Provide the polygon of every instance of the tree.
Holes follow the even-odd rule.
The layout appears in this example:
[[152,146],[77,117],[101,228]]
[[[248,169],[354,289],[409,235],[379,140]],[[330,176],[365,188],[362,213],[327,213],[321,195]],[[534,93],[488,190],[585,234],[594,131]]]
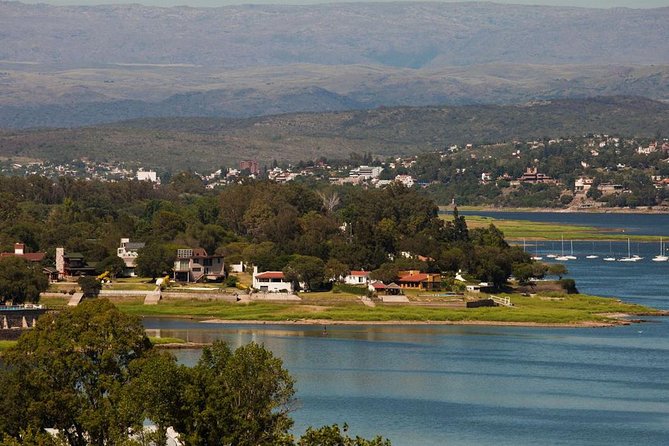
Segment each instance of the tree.
[[334,258],[330,258],[326,263],[324,272],[326,281],[327,280],[333,281],[331,280],[337,281],[348,274],[349,270],[348,266],[342,262]]
[[294,392],[294,381],[283,367],[281,360],[264,348],[254,343],[239,348],[233,352],[225,343],[217,342],[212,346],[204,349],[202,356],[194,369],[185,390],[186,407],[185,416],[176,422],[175,427],[187,444],[202,445],[270,446],[292,444],[291,437],[288,432],[292,425],[292,420],[288,415],[292,407]]
[[38,302],[40,294],[48,288],[48,280],[42,272],[40,265],[35,265],[20,257],[13,256],[0,259],[0,299],[3,303],[10,302],[14,304],[22,304],[27,301],[34,303]]
[[325,264],[319,257],[296,255],[283,269],[284,274],[287,279],[295,283],[301,282],[305,284],[308,290],[314,290],[321,287],[325,278]]
[[111,255],[102,260],[96,269],[96,271],[100,274],[108,271],[112,277],[116,277],[124,271],[126,267],[125,262],[121,258],[116,255]]
[[117,444],[127,441],[128,433],[142,428],[143,414],[133,410],[124,401],[125,387],[130,381],[129,369],[132,362],[148,354],[151,345],[138,318],[123,314],[108,301],[100,299],[83,302],[73,309],[54,314],[43,315],[34,329],[24,334],[15,346],[3,356],[2,385],[7,391],[0,396],[0,432],[17,438],[22,430],[39,431],[45,427],[60,429],[68,444],[74,446]]
[[399,266],[393,263],[383,263],[378,269],[374,270],[370,273],[370,277],[375,280],[379,280],[386,283],[392,282],[397,279],[400,268]]
[[548,268],[548,273],[549,275],[558,276],[559,280],[561,280],[564,275],[568,274],[568,271],[565,265],[556,263],[557,264],[551,264]]
[[360,437],[351,438],[347,435],[348,427],[345,423],[342,429],[337,424],[330,426],[324,426],[318,429],[308,428],[305,433],[298,442],[298,446],[391,446],[390,441],[379,436],[371,440],[367,440]]
[[99,293],[102,288],[101,282],[94,277],[90,276],[82,276],[77,281],[83,293],[84,297],[98,297]]
[[141,276],[155,278],[172,269],[175,256],[174,252],[168,249],[165,245],[159,244],[150,244],[139,250],[137,259],[136,260],[136,271]]

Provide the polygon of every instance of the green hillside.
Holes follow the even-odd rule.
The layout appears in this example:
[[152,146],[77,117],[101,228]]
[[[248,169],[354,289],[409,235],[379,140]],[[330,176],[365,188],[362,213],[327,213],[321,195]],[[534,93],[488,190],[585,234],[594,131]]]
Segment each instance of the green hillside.
[[412,154],[441,149],[452,144],[480,144],[506,141],[600,133],[645,137],[666,133],[669,122],[669,105],[639,97],[600,97],[588,99],[544,101],[520,106],[405,107],[343,112],[290,114],[246,119],[186,118],[143,119],[101,126],[72,129],[53,129],[0,132],[0,157],[11,158],[18,157],[62,161],[85,157],[98,161],[134,161],[146,166],[171,170],[206,169],[221,165],[235,165],[240,159],[253,158],[267,164],[273,159],[297,161],[321,157],[346,158],[352,152],[367,152],[383,156]]

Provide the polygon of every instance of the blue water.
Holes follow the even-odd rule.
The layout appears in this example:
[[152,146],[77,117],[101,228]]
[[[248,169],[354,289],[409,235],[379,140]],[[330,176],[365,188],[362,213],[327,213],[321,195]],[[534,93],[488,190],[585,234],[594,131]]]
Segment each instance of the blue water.
[[[504,327],[427,326],[329,326],[325,337],[321,327],[303,326],[201,324],[195,321],[146,319],[146,328],[161,328],[163,336],[176,336],[195,341],[226,340],[236,347],[251,341],[261,342],[282,358],[297,381],[299,407],[294,414],[296,434],[302,433],[307,426],[348,422],[352,433],[368,437],[379,433],[391,439],[394,445],[669,445],[669,320],[650,318],[647,323],[621,327],[592,329],[556,329]],[[566,264],[582,292],[619,297],[669,310],[669,264],[649,261],[659,250],[659,243],[632,245],[632,251],[647,258],[637,263],[604,262],[600,259],[583,259],[594,250],[591,242],[575,242],[574,250],[579,259]],[[638,216],[637,228],[669,223],[669,216]],[[178,351],[179,360],[192,365],[199,356],[199,351]],[[595,254],[609,255],[609,242],[595,243]],[[627,243],[612,244],[616,256],[627,255]],[[554,249],[551,242],[537,246],[540,256]],[[583,223],[593,225],[589,218],[600,219],[599,215],[585,215]],[[621,223],[615,218],[610,227]]]

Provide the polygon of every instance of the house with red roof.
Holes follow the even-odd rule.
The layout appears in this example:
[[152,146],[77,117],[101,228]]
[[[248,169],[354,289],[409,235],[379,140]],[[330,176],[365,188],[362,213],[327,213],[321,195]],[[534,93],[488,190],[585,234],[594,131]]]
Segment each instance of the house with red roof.
[[368,285],[370,272],[362,270],[358,271],[353,270],[346,276],[344,278],[344,283],[351,285]]
[[23,258],[29,261],[38,263],[42,261],[45,257],[46,253],[42,252],[30,253],[26,252],[25,244],[21,243],[14,243],[14,252],[4,252],[0,253],[0,257],[12,257],[14,256]]
[[398,276],[397,283],[401,289],[411,289],[432,291],[441,289],[441,274],[425,273],[415,270],[410,270],[408,271],[399,271]]
[[294,291],[292,282],[288,281],[282,271],[270,271],[258,272],[257,266],[254,266],[253,275],[252,287],[263,292],[286,292],[291,293]]

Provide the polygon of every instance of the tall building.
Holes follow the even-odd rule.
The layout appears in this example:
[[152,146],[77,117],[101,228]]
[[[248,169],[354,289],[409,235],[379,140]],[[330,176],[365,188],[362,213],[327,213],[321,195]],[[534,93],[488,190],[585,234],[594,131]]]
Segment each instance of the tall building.
[[257,160],[244,160],[240,162],[240,170],[248,169],[250,173],[254,175],[258,175],[260,174],[260,170],[259,165]]

